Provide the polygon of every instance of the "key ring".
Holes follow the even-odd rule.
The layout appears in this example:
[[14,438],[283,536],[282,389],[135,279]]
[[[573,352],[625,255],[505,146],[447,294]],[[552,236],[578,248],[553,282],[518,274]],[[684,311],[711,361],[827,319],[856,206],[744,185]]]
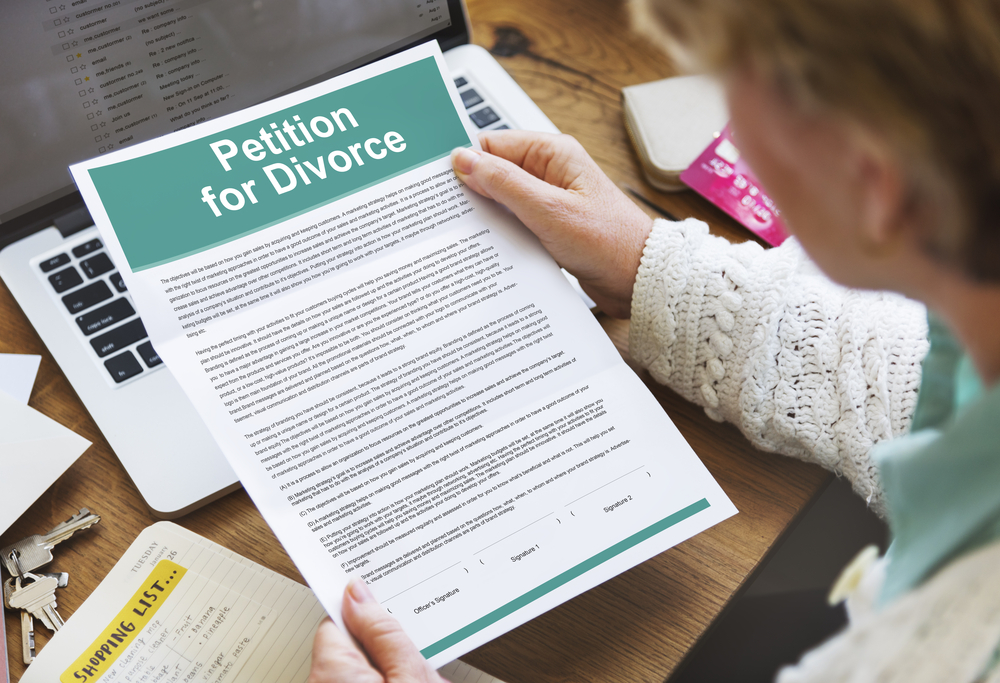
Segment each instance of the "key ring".
[[17,578],[24,578],[25,574],[19,560],[20,554],[17,550],[12,550],[9,554],[9,559],[14,563],[17,574]]

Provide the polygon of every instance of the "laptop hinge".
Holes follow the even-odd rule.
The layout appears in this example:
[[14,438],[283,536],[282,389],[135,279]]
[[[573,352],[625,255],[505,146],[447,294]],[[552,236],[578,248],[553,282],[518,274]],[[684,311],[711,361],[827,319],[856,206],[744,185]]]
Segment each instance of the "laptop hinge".
[[64,238],[66,238],[86,228],[93,226],[94,222],[86,206],[82,206],[68,213],[62,215],[55,218],[53,222]]

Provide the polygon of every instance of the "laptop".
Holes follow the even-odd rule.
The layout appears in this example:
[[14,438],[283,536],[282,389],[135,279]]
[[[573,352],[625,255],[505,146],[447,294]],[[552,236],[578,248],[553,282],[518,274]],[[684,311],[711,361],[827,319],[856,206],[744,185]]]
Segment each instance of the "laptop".
[[469,44],[470,28],[464,0],[351,0],[334,3],[311,0],[7,0],[0,28],[0,63],[5,65],[0,87],[0,275],[79,395],[154,515],[168,520],[182,515],[239,487],[239,482],[203,422],[153,348],[129,294],[68,174],[69,164],[205,121],[320,81],[429,39],[440,43],[469,117],[480,130],[511,128],[559,132],[486,50]]

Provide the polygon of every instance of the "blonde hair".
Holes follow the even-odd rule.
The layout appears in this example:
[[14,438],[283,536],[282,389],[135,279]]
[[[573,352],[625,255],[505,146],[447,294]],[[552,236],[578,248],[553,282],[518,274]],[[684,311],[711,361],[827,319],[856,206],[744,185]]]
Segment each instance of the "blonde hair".
[[748,66],[780,90],[796,107],[827,112],[862,125],[887,143],[907,172],[910,188],[910,209],[919,220],[925,244],[938,258],[977,280],[1000,281],[1000,95],[1000,0],[632,0],[635,25],[658,40],[683,68],[722,75]]

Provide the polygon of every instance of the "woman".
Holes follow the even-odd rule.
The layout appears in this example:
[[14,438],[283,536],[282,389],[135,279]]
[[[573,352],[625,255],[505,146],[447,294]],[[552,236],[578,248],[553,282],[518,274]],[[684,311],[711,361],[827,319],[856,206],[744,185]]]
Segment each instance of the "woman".
[[[692,69],[717,75],[725,85],[740,149],[779,206],[796,239],[768,251],[711,237],[699,221],[651,221],[617,190],[574,140],[526,133],[484,134],[483,152],[455,151],[455,171],[470,188],[510,207],[607,313],[632,318],[629,352],[658,379],[704,407],[712,418],[735,422],[756,446],[820,463],[844,476],[891,525],[894,541],[886,558],[856,567],[842,584],[851,621],[846,630],[779,673],[778,681],[1000,681],[1000,345],[1000,0],[647,0],[636,5],[637,23]],[[362,583],[353,582],[345,595],[344,619],[366,654],[328,622],[317,632],[312,681],[439,681],[394,621],[380,609]]]

